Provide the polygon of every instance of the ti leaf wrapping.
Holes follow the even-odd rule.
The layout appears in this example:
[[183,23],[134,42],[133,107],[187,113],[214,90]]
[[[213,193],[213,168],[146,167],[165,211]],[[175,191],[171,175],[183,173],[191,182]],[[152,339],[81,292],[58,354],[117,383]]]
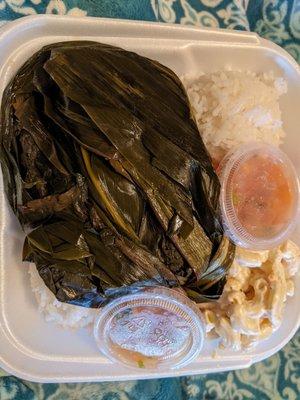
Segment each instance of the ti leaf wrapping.
[[215,300],[221,295],[234,254],[234,247],[224,235],[221,225],[219,202],[220,184],[193,118],[186,94],[178,77],[171,70],[157,62],[119,48],[104,44],[83,41],[59,43],[47,46],[30,58],[9,84],[3,95],[1,111],[1,162],[6,195],[22,226],[31,228],[24,243],[23,260],[34,262],[44,282],[60,301],[88,307],[99,307],[113,298],[151,286],[181,287],[195,301]]

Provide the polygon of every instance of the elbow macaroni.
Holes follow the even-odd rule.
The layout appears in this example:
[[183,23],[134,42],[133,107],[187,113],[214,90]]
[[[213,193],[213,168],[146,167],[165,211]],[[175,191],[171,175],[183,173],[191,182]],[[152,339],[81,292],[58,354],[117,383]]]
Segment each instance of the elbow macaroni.
[[206,331],[208,335],[220,338],[220,347],[238,350],[254,346],[260,341],[270,336],[280,325],[283,316],[284,306],[287,296],[292,296],[294,292],[294,285],[293,276],[297,273],[300,263],[300,248],[290,240],[275,249],[261,252],[252,252],[241,248],[237,249],[236,257],[230,270],[223,293],[218,302],[212,303],[202,303],[198,305],[203,313],[206,324]]

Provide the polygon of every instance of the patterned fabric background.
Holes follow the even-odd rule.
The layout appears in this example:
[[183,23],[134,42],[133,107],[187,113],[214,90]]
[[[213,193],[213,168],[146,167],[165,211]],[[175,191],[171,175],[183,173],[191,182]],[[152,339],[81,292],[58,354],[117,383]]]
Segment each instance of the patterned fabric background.
[[[11,376],[0,370],[0,400],[7,400],[128,400],[201,400],[241,400],[248,399],[293,400],[300,399],[300,331],[282,351],[272,357],[245,370],[223,373],[180,378],[145,381],[134,381],[117,383],[73,384],[39,384],[23,381]],[[260,35],[282,46],[300,62],[300,0],[100,0],[0,0],[0,25],[23,16],[39,13],[66,14],[76,16],[98,16],[166,22],[255,31]]]

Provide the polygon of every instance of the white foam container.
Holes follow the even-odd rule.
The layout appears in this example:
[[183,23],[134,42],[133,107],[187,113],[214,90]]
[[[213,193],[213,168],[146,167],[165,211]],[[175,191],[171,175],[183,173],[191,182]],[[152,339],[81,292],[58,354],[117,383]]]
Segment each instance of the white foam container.
[[[46,323],[38,312],[36,302],[29,283],[28,266],[20,261],[24,236],[5,199],[2,182],[0,183],[0,366],[12,374],[31,381],[48,382],[110,381],[175,376],[230,370],[244,368],[275,353],[289,341],[299,327],[300,317],[300,278],[296,283],[295,297],[289,299],[286,306],[283,323],[277,332],[249,353],[224,351],[215,359],[212,354],[215,344],[206,340],[200,358],[182,369],[153,372],[130,370],[99,355],[93,335],[84,330],[75,332],[61,329],[50,323]],[[195,74],[199,71],[219,70],[228,67],[244,69],[260,72],[272,70],[277,74],[283,75],[288,83],[288,94],[282,97],[281,106],[287,139],[284,148],[296,167],[300,176],[300,142],[299,115],[300,93],[300,73],[299,66],[284,50],[252,33],[223,30],[202,29],[177,25],[161,24],[93,18],[79,18],[44,16],[25,17],[0,29],[0,98],[5,87],[21,65],[36,51],[46,44],[62,41],[75,40],[94,40],[120,46],[157,60],[170,67],[179,75],[187,73]],[[293,238],[300,246],[300,228]]]

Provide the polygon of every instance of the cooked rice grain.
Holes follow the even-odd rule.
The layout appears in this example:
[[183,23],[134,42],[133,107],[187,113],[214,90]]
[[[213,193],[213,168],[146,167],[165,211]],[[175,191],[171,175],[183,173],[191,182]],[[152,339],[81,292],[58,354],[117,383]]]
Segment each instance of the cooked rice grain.
[[94,322],[96,316],[99,312],[99,310],[72,305],[58,301],[52,292],[48,288],[40,277],[34,264],[30,264],[29,269],[30,279],[32,290],[34,293],[38,304],[39,312],[42,313],[47,322],[53,322],[64,328],[78,329],[91,326]]
[[279,146],[285,135],[282,127],[281,112],[279,106],[279,97],[287,92],[287,82],[282,78],[275,77],[273,73],[263,74],[257,74],[247,71],[224,71],[208,74],[204,74],[198,77],[184,76],[182,80],[186,88],[197,124],[208,150],[214,159],[219,161],[228,150],[246,142],[256,141],[263,142]]

